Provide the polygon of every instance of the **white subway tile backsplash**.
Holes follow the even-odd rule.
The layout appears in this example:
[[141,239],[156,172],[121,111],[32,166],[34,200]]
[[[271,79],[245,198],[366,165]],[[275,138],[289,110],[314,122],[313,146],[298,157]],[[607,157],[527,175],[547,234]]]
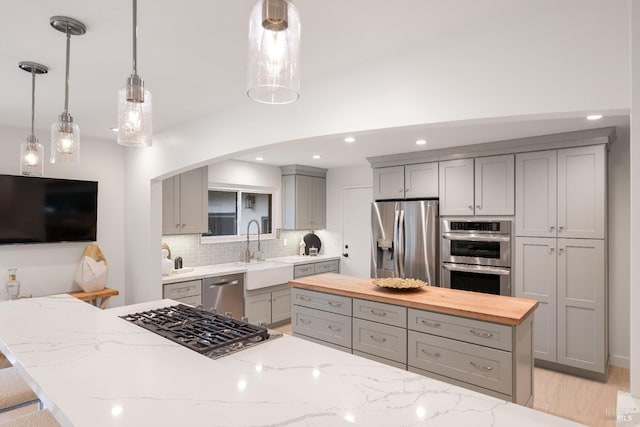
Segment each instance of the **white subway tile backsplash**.
[[[200,244],[200,235],[165,235],[162,240],[171,248],[171,259],[179,256],[183,258],[183,266],[191,267],[240,261],[244,260],[245,251],[247,246],[246,241],[240,242],[217,243],[209,244]],[[270,258],[295,255],[299,254],[299,242],[308,231],[280,231],[280,239],[261,240],[261,248],[266,258]],[[257,251],[257,241],[252,238],[249,247],[252,252]],[[288,245],[284,246],[284,239],[288,240]]]

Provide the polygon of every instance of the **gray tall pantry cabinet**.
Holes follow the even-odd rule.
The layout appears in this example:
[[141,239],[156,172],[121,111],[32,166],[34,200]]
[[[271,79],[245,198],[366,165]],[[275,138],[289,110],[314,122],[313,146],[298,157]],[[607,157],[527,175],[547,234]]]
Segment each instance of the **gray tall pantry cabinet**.
[[608,363],[608,329],[606,212],[606,145],[587,146],[516,154],[515,276],[516,296],[538,300],[540,304],[535,314],[534,327],[534,356],[538,365],[561,369],[601,379],[606,378]]

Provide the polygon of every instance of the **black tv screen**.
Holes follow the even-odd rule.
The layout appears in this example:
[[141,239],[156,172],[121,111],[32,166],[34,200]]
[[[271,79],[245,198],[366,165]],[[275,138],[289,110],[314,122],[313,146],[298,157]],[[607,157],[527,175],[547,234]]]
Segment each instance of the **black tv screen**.
[[6,175],[0,175],[0,244],[35,243],[72,242],[95,241],[97,230],[97,200],[98,182],[86,181]]

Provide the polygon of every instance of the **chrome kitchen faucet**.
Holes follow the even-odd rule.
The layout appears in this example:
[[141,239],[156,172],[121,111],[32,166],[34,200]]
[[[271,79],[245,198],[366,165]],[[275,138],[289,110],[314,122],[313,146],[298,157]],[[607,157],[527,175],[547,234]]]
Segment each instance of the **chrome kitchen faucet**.
[[251,259],[251,254],[249,246],[250,241],[249,238],[250,224],[255,223],[257,228],[258,244],[258,253],[261,253],[260,240],[260,226],[257,220],[254,219],[250,221],[249,222],[247,226],[247,248],[245,252],[245,261],[246,263],[250,263]]

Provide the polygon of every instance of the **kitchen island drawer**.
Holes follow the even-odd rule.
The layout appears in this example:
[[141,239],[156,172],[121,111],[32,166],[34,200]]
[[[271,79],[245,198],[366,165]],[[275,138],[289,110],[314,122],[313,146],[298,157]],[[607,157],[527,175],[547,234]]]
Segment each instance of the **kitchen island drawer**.
[[408,331],[408,365],[429,371],[441,375],[502,393],[508,395],[512,395],[512,354],[508,352],[413,331]]
[[350,317],[294,305],[292,308],[292,331],[296,334],[304,335],[344,347],[351,348],[352,335],[351,332],[352,326]]
[[292,300],[292,304],[321,310],[343,315],[348,316],[352,316],[352,302],[351,298],[342,296],[296,288],[292,288],[292,292],[291,296]]
[[503,325],[455,316],[427,311],[408,308],[408,329],[477,344],[507,351],[511,351],[512,347],[512,327],[507,325]]
[[388,359],[405,364],[407,360],[407,329],[382,324],[360,319],[354,317],[353,322],[353,349],[362,352]]
[[338,273],[339,271],[339,260],[330,260],[328,261],[324,261],[315,263],[315,274],[320,274],[330,272]]
[[353,316],[358,318],[386,324],[403,328],[406,328],[407,324],[407,308],[395,305],[360,299],[354,298],[353,301]]
[[199,295],[201,295],[202,289],[202,280],[192,280],[190,281],[180,282],[169,284],[164,285],[163,290],[163,298],[168,299],[179,299]]

